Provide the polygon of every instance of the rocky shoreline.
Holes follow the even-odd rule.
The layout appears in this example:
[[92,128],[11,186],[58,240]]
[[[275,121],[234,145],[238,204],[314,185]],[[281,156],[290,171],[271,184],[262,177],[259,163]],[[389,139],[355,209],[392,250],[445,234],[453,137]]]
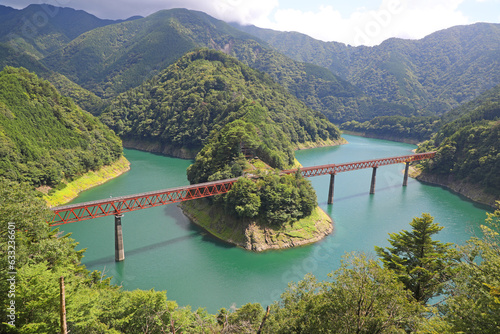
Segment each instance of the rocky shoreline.
[[[156,153],[174,157],[184,159],[194,159],[201,148],[199,149],[191,149],[175,147],[171,145],[163,144],[153,141],[144,140],[133,138],[123,138],[123,146],[126,148],[135,149],[152,153]],[[331,139],[327,140],[321,140],[314,142],[298,143],[295,148],[298,150],[314,148],[347,144],[347,141],[341,137],[336,140]]]
[[190,149],[175,147],[171,145],[162,144],[155,141],[142,140],[133,138],[123,138],[123,147],[133,149],[139,150],[152,153],[156,153],[183,159],[194,159],[199,150],[194,149]]
[[265,225],[255,221],[246,220],[237,220],[227,215],[220,209],[212,205],[205,199],[182,202],[179,206],[185,215],[195,224],[214,237],[229,244],[251,251],[260,252],[268,250],[277,250],[301,246],[317,242],[321,240],[333,232],[333,222],[329,216],[321,209],[317,207],[311,216],[280,228],[276,229]]
[[342,133],[350,135],[358,136],[368,138],[385,140],[399,142],[409,144],[416,145],[420,143],[420,141],[406,138],[402,139],[399,137],[386,135],[368,134],[370,133],[352,131],[348,130],[342,130]]

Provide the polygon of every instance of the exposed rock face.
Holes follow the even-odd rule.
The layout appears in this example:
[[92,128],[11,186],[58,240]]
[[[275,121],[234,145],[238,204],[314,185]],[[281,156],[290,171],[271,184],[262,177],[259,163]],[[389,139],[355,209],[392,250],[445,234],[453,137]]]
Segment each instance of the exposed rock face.
[[[122,138],[123,146],[127,148],[135,149],[153,153],[157,153],[184,159],[194,159],[201,148],[197,149],[189,149],[160,143],[156,141],[143,140],[135,138]],[[306,149],[318,147],[342,145],[348,143],[344,138],[340,138],[337,140],[329,140],[327,141],[319,140],[315,142],[302,143],[297,145],[296,149]]]
[[194,159],[199,150],[200,149],[190,149],[175,147],[171,145],[167,145],[152,141],[136,139],[131,139],[123,138],[123,146],[127,148],[135,149],[153,153],[157,153],[184,159]]
[[265,250],[290,248],[314,243],[321,240],[333,232],[333,220],[323,211],[318,206],[311,216],[303,220],[289,224],[277,229],[255,221],[247,220],[236,220],[232,217],[227,215],[215,206],[210,205],[206,199],[183,202],[180,206],[186,216],[194,223],[202,228],[213,236],[223,241],[250,251],[260,252]]
[[283,232],[277,231],[267,227],[262,228],[255,223],[250,224],[245,230],[246,242],[243,248],[254,251],[259,252],[272,249],[282,249],[296,247],[314,243],[321,240],[328,235],[333,232],[333,223],[330,219],[330,224],[326,224],[322,219],[315,222],[315,228],[316,230],[313,234],[314,236],[310,238],[302,238]]

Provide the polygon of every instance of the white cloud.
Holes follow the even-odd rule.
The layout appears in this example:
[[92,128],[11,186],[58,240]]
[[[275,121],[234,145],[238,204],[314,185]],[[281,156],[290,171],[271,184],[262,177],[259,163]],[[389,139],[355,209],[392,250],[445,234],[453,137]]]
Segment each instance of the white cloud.
[[[162,9],[183,8],[202,11],[218,19],[246,24],[253,24],[260,27],[284,31],[298,31],[320,40],[341,42],[353,45],[376,45],[391,37],[412,38],[421,38],[435,31],[456,25],[471,23],[463,13],[458,10],[460,3],[485,2],[496,3],[500,0],[377,0],[380,4],[377,9],[360,7],[348,15],[340,11],[333,5],[323,5],[314,7],[315,1],[307,0],[311,9],[301,10],[286,7],[287,2],[283,0],[139,0],[10,0],[0,0],[7,5],[17,4],[16,8],[24,7],[22,4],[47,2],[57,6],[66,6],[85,10],[101,18],[121,19],[136,15],[146,16]],[[326,1],[322,3],[335,3]]]
[[101,18],[106,19],[122,19],[136,15],[147,16],[161,9],[184,8],[201,11],[220,19],[230,21],[236,21],[242,23],[259,22],[261,18],[269,15],[272,10],[278,6],[278,0],[254,0],[250,1],[244,0],[2,0],[3,5],[11,6],[18,9],[26,7],[31,3],[36,4],[46,3],[60,7],[68,7],[84,10]]
[[331,6],[321,6],[315,12],[310,11],[306,12],[289,9],[278,9],[267,27],[274,29],[286,31],[299,31],[321,40],[328,41],[335,41],[353,45],[376,45],[391,37],[412,38],[421,38],[435,31],[456,25],[469,23],[467,19],[456,7],[464,0],[383,0],[378,10],[368,10],[364,8],[359,8],[348,17],[344,17]]
[[244,24],[254,24],[265,21],[265,20],[278,5],[278,0],[254,0],[250,1],[240,0],[219,0],[215,1],[206,1],[213,7],[206,12],[219,19],[230,22],[236,22]]

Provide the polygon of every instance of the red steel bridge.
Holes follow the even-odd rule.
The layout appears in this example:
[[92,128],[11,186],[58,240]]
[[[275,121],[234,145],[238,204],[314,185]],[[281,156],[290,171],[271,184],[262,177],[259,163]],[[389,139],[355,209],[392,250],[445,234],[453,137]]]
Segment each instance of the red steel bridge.
[[[121,220],[123,213],[174,203],[227,193],[238,178],[217,181],[137,194],[57,207],[51,209],[55,213],[49,224],[53,226],[112,215],[115,215],[115,261],[123,261],[125,257],[123,242],[123,236]],[[369,168],[373,168],[370,192],[372,195],[375,191],[376,171],[378,167],[388,165],[400,163],[406,163],[403,186],[407,186],[409,162],[433,158],[436,152],[425,153],[369,160],[347,163],[300,168],[300,171],[304,177],[308,177],[331,174],[328,198],[328,203],[333,204],[334,178],[337,173]],[[296,173],[297,169],[281,171],[284,174]]]
[[[227,193],[237,178],[217,181],[155,191],[100,200],[51,208],[55,214],[49,224],[53,226],[112,215],[120,216],[124,213],[163,205]],[[423,153],[393,157],[338,164],[332,164],[300,168],[300,171],[304,177],[310,177],[331,174],[331,179],[328,200],[329,204],[333,203],[333,193],[334,177],[337,173],[369,168],[373,168],[371,188],[369,192],[374,194],[376,169],[382,166],[400,163],[406,163],[403,186],[407,185],[409,162],[433,158],[436,152]],[[297,173],[297,169],[283,170],[283,174]]]

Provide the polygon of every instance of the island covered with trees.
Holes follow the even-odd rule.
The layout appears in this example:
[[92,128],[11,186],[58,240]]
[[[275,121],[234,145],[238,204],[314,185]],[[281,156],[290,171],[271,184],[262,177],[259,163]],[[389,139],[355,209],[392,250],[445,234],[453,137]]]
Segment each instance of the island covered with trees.
[[139,87],[119,95],[99,118],[123,138],[125,146],[184,157],[194,157],[194,163],[187,169],[187,177],[192,184],[250,175],[237,181],[229,193],[214,199],[198,200],[182,205],[185,214],[210,233],[226,241],[251,250],[291,247],[317,241],[333,231],[331,219],[318,208],[314,189],[301,175],[281,176],[278,171],[298,165],[293,151],[298,148],[340,144],[345,142],[340,136],[340,131],[321,114],[312,110],[277,84],[267,75],[252,69],[234,58],[215,50],[201,49],[186,54],[164,71]]

